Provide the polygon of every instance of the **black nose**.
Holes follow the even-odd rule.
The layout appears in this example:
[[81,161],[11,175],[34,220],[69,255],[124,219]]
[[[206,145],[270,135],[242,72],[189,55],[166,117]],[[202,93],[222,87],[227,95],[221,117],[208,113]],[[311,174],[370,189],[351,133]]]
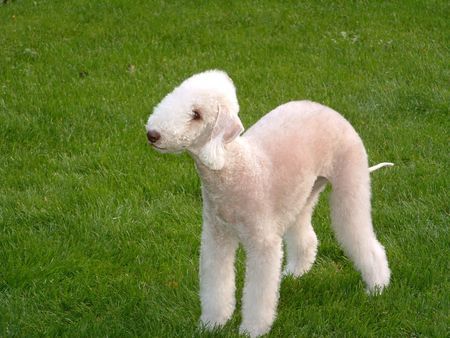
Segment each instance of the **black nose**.
[[154,130],[149,130],[147,133],[147,137],[149,141],[149,142],[153,143],[157,142],[160,138],[161,137],[160,133]]

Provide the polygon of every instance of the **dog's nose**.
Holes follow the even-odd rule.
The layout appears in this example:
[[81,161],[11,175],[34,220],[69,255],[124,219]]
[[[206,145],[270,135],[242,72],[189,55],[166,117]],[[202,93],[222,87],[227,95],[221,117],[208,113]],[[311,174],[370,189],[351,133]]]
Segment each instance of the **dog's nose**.
[[157,142],[160,138],[161,137],[160,133],[155,130],[149,130],[147,133],[147,137],[149,141],[149,142],[153,143]]

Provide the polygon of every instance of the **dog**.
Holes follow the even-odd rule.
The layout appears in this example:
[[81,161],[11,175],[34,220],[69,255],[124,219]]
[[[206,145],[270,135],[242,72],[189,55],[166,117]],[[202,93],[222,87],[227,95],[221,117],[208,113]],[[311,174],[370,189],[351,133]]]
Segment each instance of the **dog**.
[[320,193],[328,182],[332,184],[331,202],[333,230],[346,255],[350,257],[366,284],[368,292],[379,293],[389,284],[390,272],[384,248],[378,241],[373,229],[371,215],[370,171],[393,163],[385,163],[369,168],[366,151],[360,137],[347,120],[331,108],[309,101],[294,101],[282,105],[267,114],[242,135],[244,128],[238,116],[239,106],[234,83],[224,71],[210,70],[192,76],[180,84],[155,107],[146,124],[148,143],[160,153],[187,151],[193,158],[201,180],[203,204],[203,221],[200,258],[200,274],[201,322],[204,328],[210,329],[224,325],[232,316],[235,306],[235,273],[234,268],[235,252],[240,242],[246,251],[246,273],[243,293],[241,333],[256,337],[269,332],[276,315],[283,255],[282,242],[284,238],[287,249],[287,263],[283,274],[299,277],[311,268],[316,257],[318,241],[311,224],[312,213]]

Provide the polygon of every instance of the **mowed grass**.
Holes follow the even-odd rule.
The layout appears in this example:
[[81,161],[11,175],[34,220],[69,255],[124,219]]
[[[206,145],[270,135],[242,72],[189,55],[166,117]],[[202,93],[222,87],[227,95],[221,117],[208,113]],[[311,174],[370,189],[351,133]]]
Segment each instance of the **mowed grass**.
[[[0,336],[137,336],[160,337],[237,336],[241,303],[227,327],[214,333],[199,332],[198,264],[201,224],[200,184],[189,156],[161,155],[148,149],[143,126],[153,106],[169,91],[188,75],[211,68],[225,69],[235,81],[241,106],[241,118],[247,128],[275,106],[293,99],[311,99],[331,106],[350,120],[364,140],[372,164],[384,161],[395,162],[396,166],[373,173],[373,217],[377,235],[386,248],[392,272],[392,285],[379,297],[366,296],[361,279],[332,236],[326,192],[314,215],[314,225],[321,243],[316,263],[309,273],[298,280],[289,278],[282,281],[277,319],[269,336],[278,337],[443,337],[449,335],[449,117],[450,8],[447,1],[395,1],[221,2],[91,1],[14,1],[0,7]],[[240,248],[238,263],[238,300],[242,294],[244,253]]]

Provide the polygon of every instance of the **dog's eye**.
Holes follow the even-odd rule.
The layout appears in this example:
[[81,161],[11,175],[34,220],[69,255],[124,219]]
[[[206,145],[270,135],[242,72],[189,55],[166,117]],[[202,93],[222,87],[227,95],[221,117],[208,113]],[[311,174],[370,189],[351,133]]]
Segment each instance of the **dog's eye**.
[[197,110],[193,110],[192,113],[192,119],[195,120],[199,120],[201,119],[201,115],[199,111]]

